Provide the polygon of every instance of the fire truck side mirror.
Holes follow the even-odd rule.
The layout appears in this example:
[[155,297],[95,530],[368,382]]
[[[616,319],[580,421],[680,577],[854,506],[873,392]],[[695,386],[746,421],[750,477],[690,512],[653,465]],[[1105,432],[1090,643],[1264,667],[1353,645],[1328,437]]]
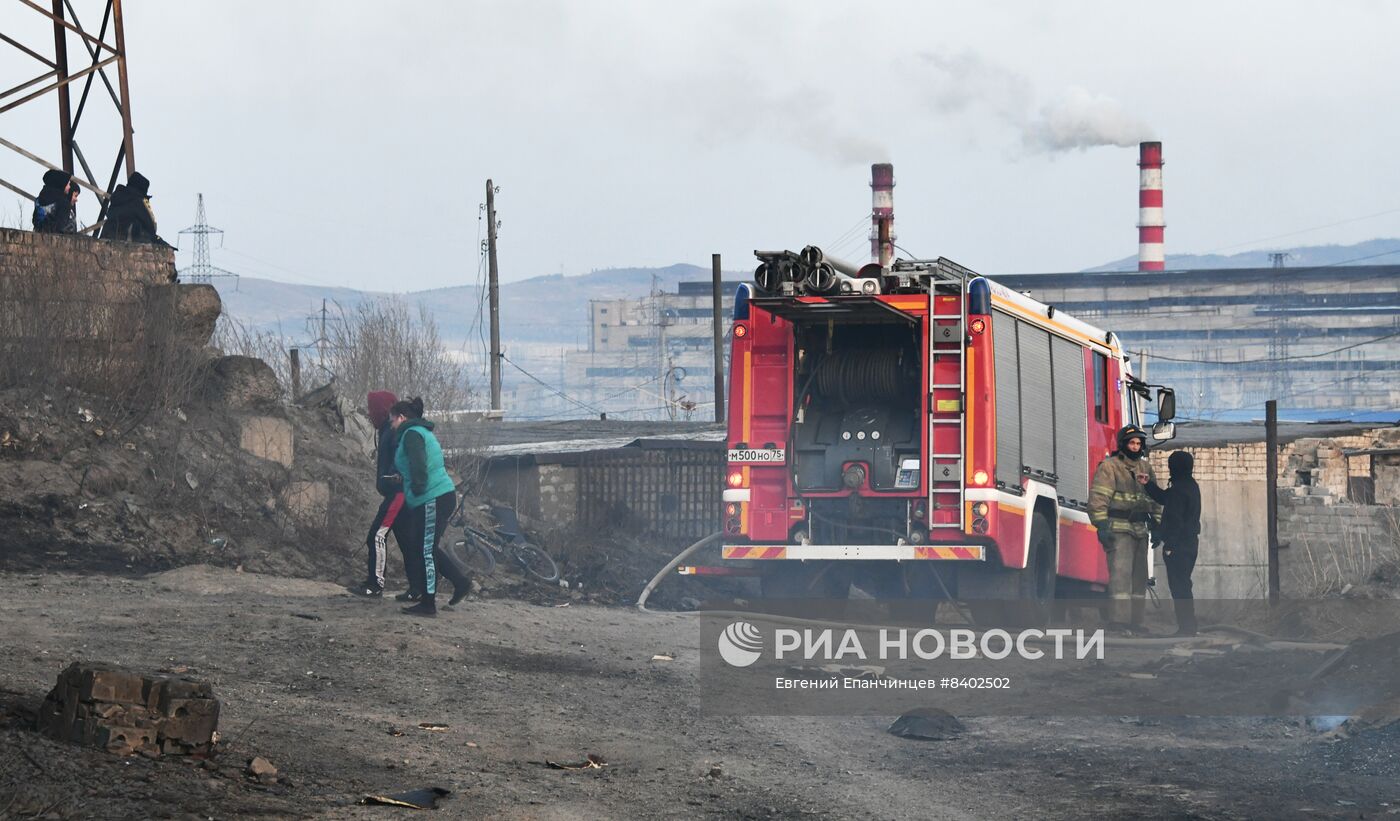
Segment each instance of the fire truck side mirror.
[[1157,417],[1160,422],[1168,422],[1175,418],[1175,395],[1172,389],[1163,387],[1159,389],[1157,400]]
[[1163,442],[1174,438],[1175,434],[1175,423],[1168,421],[1159,421],[1153,425],[1152,430],[1153,439],[1158,442]]

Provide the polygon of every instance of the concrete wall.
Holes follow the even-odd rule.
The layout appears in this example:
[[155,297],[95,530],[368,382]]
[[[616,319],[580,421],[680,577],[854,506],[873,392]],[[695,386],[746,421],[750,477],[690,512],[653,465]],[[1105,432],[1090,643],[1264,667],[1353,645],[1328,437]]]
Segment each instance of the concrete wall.
[[1281,588],[1290,597],[1318,596],[1340,592],[1347,584],[1362,585],[1379,566],[1400,561],[1400,508],[1386,505],[1333,505],[1310,504],[1282,506],[1280,512],[1281,549],[1280,554]]
[[511,506],[528,526],[549,530],[571,529],[576,524],[578,515],[578,470],[577,466],[554,464],[536,464],[522,460],[498,460],[488,465],[487,472],[483,482],[483,494],[489,499]]
[[504,459],[488,462],[483,480],[482,495],[490,499],[509,505],[522,517],[533,522],[541,518],[540,466],[525,460]]
[[[1200,598],[1230,599],[1264,597],[1267,593],[1267,557],[1266,485],[1261,477],[1252,480],[1210,481],[1200,482],[1202,494],[1202,529],[1198,562],[1193,577],[1195,595]],[[1166,593],[1164,568],[1159,565],[1157,570],[1161,592]]]
[[573,466],[557,465],[539,465],[538,469],[539,485],[539,507],[536,515],[541,526],[553,529],[562,529],[571,528],[576,521],[578,510],[578,468]]

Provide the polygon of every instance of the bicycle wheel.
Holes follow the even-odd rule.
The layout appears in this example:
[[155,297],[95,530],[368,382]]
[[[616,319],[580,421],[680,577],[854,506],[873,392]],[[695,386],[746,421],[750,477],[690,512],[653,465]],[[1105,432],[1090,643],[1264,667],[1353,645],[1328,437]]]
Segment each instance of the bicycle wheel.
[[469,531],[464,531],[465,539],[457,540],[452,543],[450,551],[454,560],[470,574],[475,575],[489,575],[494,571],[496,563],[494,554],[488,546],[482,542]]
[[511,545],[510,550],[515,561],[530,575],[542,581],[551,583],[558,582],[560,574],[556,564],[552,558],[541,549],[527,542],[523,542]]

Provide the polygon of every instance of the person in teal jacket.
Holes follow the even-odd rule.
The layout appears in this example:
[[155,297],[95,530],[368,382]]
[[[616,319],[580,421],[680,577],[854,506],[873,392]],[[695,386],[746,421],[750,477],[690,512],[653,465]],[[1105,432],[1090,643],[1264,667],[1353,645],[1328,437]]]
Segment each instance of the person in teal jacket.
[[402,479],[405,506],[409,519],[409,544],[421,546],[421,576],[425,584],[421,602],[402,611],[415,616],[436,616],[436,579],[438,568],[453,582],[454,590],[449,605],[456,605],[469,593],[470,579],[456,563],[439,548],[442,529],[446,526],[456,507],[456,488],[445,467],[442,449],[433,432],[433,423],[423,418],[424,406],[421,398],[396,402],[390,410],[390,419],[398,440],[394,463]]

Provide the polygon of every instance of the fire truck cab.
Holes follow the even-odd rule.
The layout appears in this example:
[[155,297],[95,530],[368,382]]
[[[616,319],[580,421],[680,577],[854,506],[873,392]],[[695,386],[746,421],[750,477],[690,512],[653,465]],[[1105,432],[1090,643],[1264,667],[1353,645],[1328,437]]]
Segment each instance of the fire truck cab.
[[734,306],[722,557],[758,567],[765,596],[844,597],[853,584],[880,598],[927,597],[1049,599],[1104,590],[1107,564],[1087,514],[1090,479],[1098,463],[1114,449],[1117,429],[1141,421],[1141,402],[1156,400],[1155,440],[1172,438],[1174,399],[1171,390],[1135,380],[1117,337],[944,259],[855,267],[809,246],[801,251],[760,252],[755,286],[742,285]]

